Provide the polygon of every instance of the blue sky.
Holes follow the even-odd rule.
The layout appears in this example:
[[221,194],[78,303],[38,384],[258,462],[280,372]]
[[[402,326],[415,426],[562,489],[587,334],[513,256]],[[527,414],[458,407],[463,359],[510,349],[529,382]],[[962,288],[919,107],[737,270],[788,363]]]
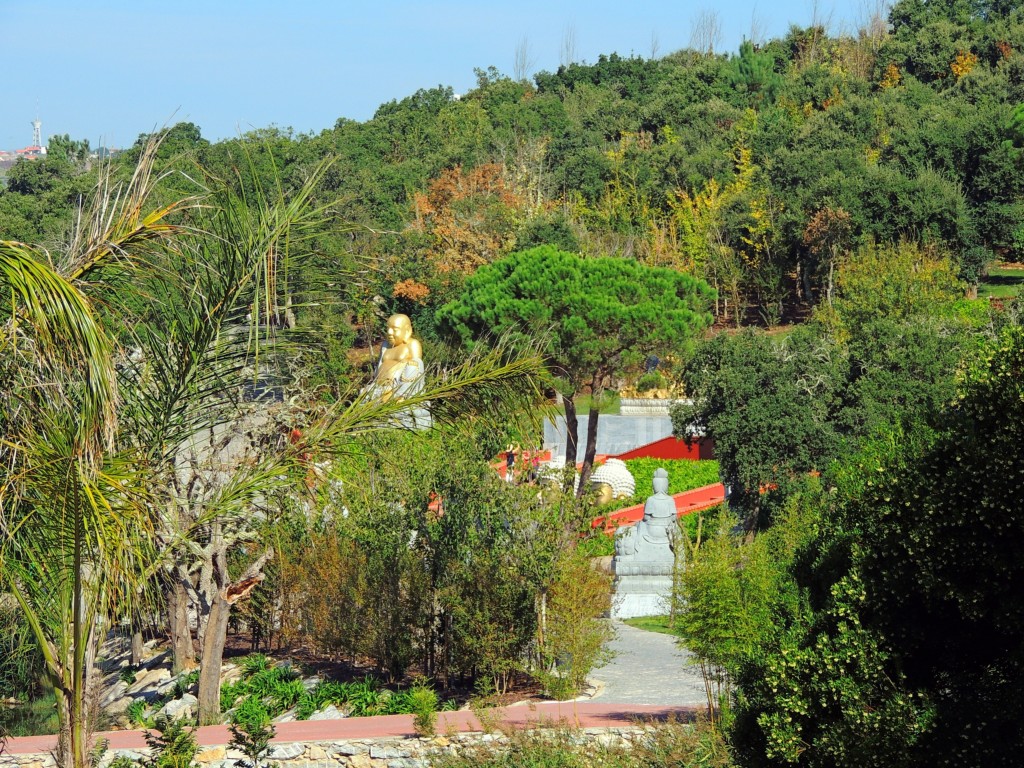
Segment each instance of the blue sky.
[[[389,0],[366,2],[183,0],[116,2],[109,0],[0,0],[0,148],[13,149],[31,143],[31,121],[38,113],[45,136],[63,134],[112,147],[131,145],[139,134],[182,120],[197,123],[208,140],[229,138],[252,129],[274,125],[305,133],[331,128],[339,117],[368,120],[380,104],[440,84],[464,93],[475,84],[474,68],[493,66],[509,76],[516,71],[517,50],[526,50],[531,72],[557,69],[569,40],[575,61],[594,62],[599,54],[664,55],[689,45],[694,20],[704,9],[716,9],[721,25],[721,50],[734,51],[753,27],[764,39],[784,34],[790,23],[809,24],[815,13],[814,0],[733,0],[680,2],[555,0],[408,2]],[[817,14],[835,29],[855,29],[879,0],[830,5],[829,0],[819,0]]]

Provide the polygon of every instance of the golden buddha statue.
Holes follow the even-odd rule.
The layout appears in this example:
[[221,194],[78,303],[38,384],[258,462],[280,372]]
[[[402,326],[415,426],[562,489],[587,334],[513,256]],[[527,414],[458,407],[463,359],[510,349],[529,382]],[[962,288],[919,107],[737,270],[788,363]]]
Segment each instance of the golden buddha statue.
[[401,399],[408,395],[415,394],[422,390],[424,368],[421,343],[412,336],[413,330],[409,317],[403,314],[394,314],[387,321],[387,340],[382,349],[372,384],[368,388],[370,393],[384,401],[394,398]]

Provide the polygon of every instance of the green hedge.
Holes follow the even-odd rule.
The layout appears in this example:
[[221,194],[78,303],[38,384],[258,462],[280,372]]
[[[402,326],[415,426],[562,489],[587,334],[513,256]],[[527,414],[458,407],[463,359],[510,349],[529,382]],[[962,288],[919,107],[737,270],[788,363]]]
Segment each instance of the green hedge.
[[[669,494],[676,494],[719,482],[719,465],[717,461],[711,460],[696,461],[683,459],[671,460],[651,458],[626,459],[625,463],[636,481],[635,503],[641,502],[653,493],[652,482],[655,470],[660,467],[665,469],[669,476]],[[629,506],[629,503],[621,502],[621,506]]]

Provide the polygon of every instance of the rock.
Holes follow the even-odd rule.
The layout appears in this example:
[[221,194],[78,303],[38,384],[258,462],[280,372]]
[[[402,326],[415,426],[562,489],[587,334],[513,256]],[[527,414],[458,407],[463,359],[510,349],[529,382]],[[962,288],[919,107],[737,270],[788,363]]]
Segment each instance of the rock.
[[310,716],[308,720],[327,720],[342,719],[348,716],[346,713],[340,710],[333,704],[320,711]]
[[348,763],[349,768],[375,768],[373,761],[368,754],[357,754],[350,757]]
[[174,688],[178,681],[177,678],[172,677],[160,682],[155,685],[154,690],[163,697],[165,695]]
[[327,760],[327,752],[323,747],[317,744],[309,744],[306,749],[306,758],[312,761],[323,760]]
[[162,667],[156,667],[145,671],[138,674],[135,682],[127,689],[128,693],[134,694],[149,691],[154,691],[158,684],[172,677],[170,670]]
[[206,748],[195,755],[196,762],[203,763],[207,763],[226,759],[226,748],[222,746]]
[[112,687],[107,690],[100,703],[101,708],[106,708],[116,700],[124,696],[128,689],[128,684],[119,679]]
[[134,762],[138,762],[146,758],[150,757],[150,751],[147,749],[120,749],[115,751],[116,752],[115,756],[119,757],[123,756]]
[[368,753],[368,746],[364,744],[347,742],[339,742],[328,748],[331,755],[346,756],[352,756]]
[[386,747],[370,745],[370,757],[376,759],[391,760],[399,758],[406,758],[410,755],[408,752]]
[[242,677],[244,670],[236,664],[229,663],[222,666],[221,685],[225,684],[235,682]]
[[267,760],[287,760],[296,758],[302,755],[305,751],[305,747],[302,743],[296,742],[271,746],[266,756]]
[[133,699],[129,695],[115,699],[110,703],[102,706],[108,716],[115,717],[123,714]]
[[306,691],[309,691],[316,687],[316,685],[321,682],[321,678],[318,676],[314,676],[303,679],[303,686]]
[[[170,650],[165,650],[149,658],[144,660],[142,666],[149,670],[153,670],[158,667],[165,667],[169,666],[172,660]],[[169,676],[170,674],[170,670],[165,668],[165,670]]]
[[170,702],[159,712],[171,720],[176,720],[183,717],[191,719],[198,710],[198,701],[197,697],[191,694],[185,694],[182,698]]
[[131,700],[143,700],[149,705],[155,704],[163,700],[164,696],[156,690],[148,690],[129,695]]
[[431,744],[438,747],[446,747],[450,745],[450,740],[443,736],[439,736],[431,740]]

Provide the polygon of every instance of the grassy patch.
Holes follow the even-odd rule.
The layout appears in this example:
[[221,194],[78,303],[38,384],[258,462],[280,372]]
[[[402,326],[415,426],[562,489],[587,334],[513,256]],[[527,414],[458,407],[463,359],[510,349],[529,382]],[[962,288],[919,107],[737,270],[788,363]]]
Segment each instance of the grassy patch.
[[999,266],[991,268],[987,275],[983,277],[979,284],[978,294],[979,298],[998,298],[1002,299],[1017,298],[1024,290],[1024,269]]
[[676,631],[670,624],[670,618],[667,614],[660,616],[638,617],[623,620],[625,624],[638,629],[672,635],[677,635]]
[[[618,414],[620,410],[620,396],[618,392],[607,390],[602,395],[599,407],[599,414]],[[578,417],[588,415],[592,400],[590,395],[578,395],[575,400]],[[564,414],[564,407],[562,411]]]
[[30,701],[26,703],[0,709],[0,732],[12,737],[51,734],[57,733],[59,729],[55,697],[51,689],[42,697]]

